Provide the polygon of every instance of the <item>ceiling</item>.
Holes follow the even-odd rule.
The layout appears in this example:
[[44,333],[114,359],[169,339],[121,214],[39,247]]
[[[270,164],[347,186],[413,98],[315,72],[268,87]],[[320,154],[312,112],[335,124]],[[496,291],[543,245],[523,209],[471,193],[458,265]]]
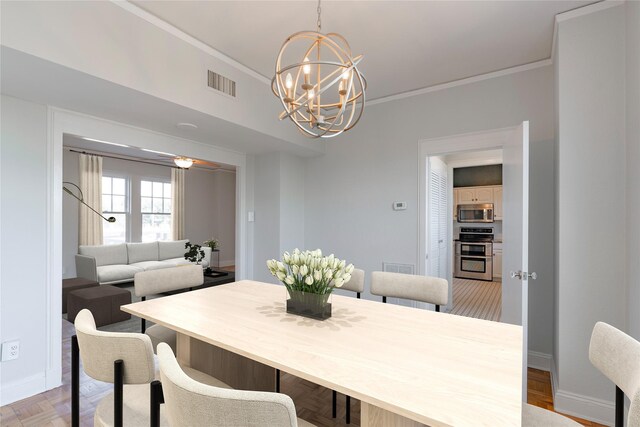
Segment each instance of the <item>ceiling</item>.
[[[354,55],[365,54],[360,67],[368,80],[367,99],[376,99],[551,58],[555,15],[590,4],[595,1],[324,1],[322,5],[322,32],[339,32],[349,41]],[[146,1],[134,0],[133,3],[199,40],[270,79],[274,72],[275,58],[283,42],[290,34],[302,30],[316,30],[316,2],[312,1]]]
[[[95,154],[104,154],[120,158],[125,160],[144,161],[168,167],[175,167],[173,160],[174,157],[179,155],[179,153],[170,153],[163,154],[156,152],[145,151],[139,148],[131,146],[125,147],[109,144],[110,141],[102,141],[87,139],[81,136],[65,134],[63,140],[64,147],[70,149],[74,149],[78,151],[86,151]],[[192,168],[212,170],[218,170],[235,171],[235,166],[219,163],[215,163],[203,160],[195,159],[195,162]],[[173,154],[173,156],[168,155]]]

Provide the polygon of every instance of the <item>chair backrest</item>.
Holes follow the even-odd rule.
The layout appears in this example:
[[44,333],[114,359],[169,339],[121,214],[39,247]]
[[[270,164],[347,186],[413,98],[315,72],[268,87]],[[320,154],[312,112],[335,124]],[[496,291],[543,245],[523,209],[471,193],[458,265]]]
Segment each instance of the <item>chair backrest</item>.
[[295,408],[293,402],[288,395],[276,393],[225,389],[203,384],[190,378],[186,375],[177,362],[171,349],[166,343],[160,343],[157,349],[165,404],[170,425],[181,426],[194,426],[198,425],[217,426],[244,426],[248,427],[277,426],[297,427],[297,420]]
[[112,383],[114,379],[114,361],[121,359],[124,363],[124,384],[140,384],[149,383],[154,380],[155,375],[154,354],[150,338],[146,334],[134,333],[122,333],[98,331],[92,313],[86,309],[82,309],[75,318],[75,325],[80,355],[85,372],[94,379]]
[[198,265],[184,265],[182,266],[152,270],[136,273],[134,276],[134,286],[136,296],[148,296],[170,291],[179,290],[202,285],[204,282],[203,268]]
[[[589,358],[592,364],[622,390],[632,401],[632,406],[636,414],[640,419],[640,342],[612,326],[602,322],[598,322],[593,329],[589,350]],[[628,425],[640,425],[632,423]]]
[[342,285],[339,289],[341,289],[359,293],[364,292],[364,288],[365,272],[360,269],[354,269],[351,275],[351,279],[347,282]]
[[386,272],[377,271],[372,273],[371,286],[371,293],[378,296],[403,298],[418,301],[439,305],[446,305],[448,302],[448,281],[442,278]]

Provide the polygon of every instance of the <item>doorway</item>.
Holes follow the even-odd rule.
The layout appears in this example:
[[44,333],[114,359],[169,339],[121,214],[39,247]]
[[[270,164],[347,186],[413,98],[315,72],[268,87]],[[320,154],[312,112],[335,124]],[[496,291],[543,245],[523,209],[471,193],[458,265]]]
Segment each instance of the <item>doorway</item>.
[[[428,275],[446,278],[451,284],[451,302],[446,310],[452,314],[500,322],[502,299],[502,198],[502,149],[443,154],[428,158],[427,198],[429,249],[426,271]],[[470,218],[457,217],[459,205],[463,216],[467,216],[477,212],[480,216],[477,221]],[[442,265],[451,265],[451,271],[443,269]],[[452,235],[453,240],[447,240],[447,235]],[[491,217],[482,219],[488,213]]]

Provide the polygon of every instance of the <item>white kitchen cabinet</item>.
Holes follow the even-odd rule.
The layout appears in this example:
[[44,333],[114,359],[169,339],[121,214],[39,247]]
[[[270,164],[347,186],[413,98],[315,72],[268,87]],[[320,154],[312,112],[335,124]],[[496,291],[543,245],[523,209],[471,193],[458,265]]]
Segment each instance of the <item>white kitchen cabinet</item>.
[[493,276],[494,280],[498,279],[502,280],[502,243],[495,243],[494,241],[493,248]]
[[493,186],[486,187],[461,187],[457,188],[458,192],[458,204],[472,204],[493,203]]
[[494,215],[494,220],[503,220],[503,191],[502,186],[493,187],[493,193]]
[[456,188],[454,188],[453,193],[453,215],[454,221],[457,220],[457,216],[458,196],[458,189]]

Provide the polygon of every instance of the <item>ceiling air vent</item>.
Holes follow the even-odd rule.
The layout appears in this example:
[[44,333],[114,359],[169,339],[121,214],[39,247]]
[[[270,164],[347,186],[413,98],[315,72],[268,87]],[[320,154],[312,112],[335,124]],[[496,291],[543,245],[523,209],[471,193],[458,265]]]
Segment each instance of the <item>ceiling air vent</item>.
[[213,89],[235,98],[236,96],[236,82],[230,79],[212,71],[208,69],[208,86]]

